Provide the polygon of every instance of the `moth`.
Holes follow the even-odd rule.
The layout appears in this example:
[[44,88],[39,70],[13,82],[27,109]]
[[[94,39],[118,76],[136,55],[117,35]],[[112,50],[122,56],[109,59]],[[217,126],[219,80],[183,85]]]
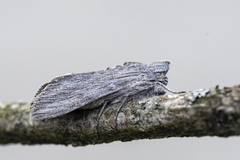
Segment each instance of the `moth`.
[[96,127],[98,127],[100,117],[107,104],[121,103],[116,113],[115,120],[115,128],[117,128],[117,118],[120,111],[125,103],[133,99],[161,95],[165,94],[166,91],[176,94],[181,92],[176,92],[171,90],[166,87],[168,83],[168,79],[166,75],[169,69],[170,61],[159,61],[149,64],[136,62],[126,62],[121,66],[117,66],[112,69],[109,68],[105,70],[97,71],[86,73],[76,73],[60,76],[53,79],[41,87],[36,94],[31,103],[31,117],[42,120],[57,117],[68,113],[77,109],[91,109],[99,107],[102,107],[97,117]]

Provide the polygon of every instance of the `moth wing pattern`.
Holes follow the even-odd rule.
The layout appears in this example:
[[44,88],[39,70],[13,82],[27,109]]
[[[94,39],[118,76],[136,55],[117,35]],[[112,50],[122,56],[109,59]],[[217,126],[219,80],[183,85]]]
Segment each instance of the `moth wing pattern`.
[[[137,62],[127,62],[122,66],[117,66],[112,69],[86,73],[81,73],[66,75],[54,78],[49,82],[43,85],[39,90],[32,101],[31,106],[31,117],[38,119],[48,119],[63,115],[79,108],[83,108],[88,105],[93,107],[97,107],[103,104],[107,101],[111,101],[113,103],[121,102],[124,97],[128,94],[134,95],[138,94],[139,97],[144,96],[147,94],[152,95],[153,93],[147,91],[151,90],[154,87],[152,82],[144,81],[144,78],[150,79],[153,78],[152,71],[150,73],[148,69],[155,70],[154,65],[148,65]],[[160,63],[161,66],[159,71],[168,71],[168,67],[169,63],[165,62]],[[148,76],[142,77],[141,73],[148,73]]]
[[[71,74],[53,78],[50,82],[46,83],[40,87],[36,94],[31,103],[31,116],[38,119],[47,119],[52,117],[56,114],[61,114],[55,112],[61,112],[61,109],[63,109],[62,103],[63,104],[69,100],[65,97],[73,97],[73,91],[74,87],[72,86],[71,82],[76,80],[77,79],[80,84],[85,80],[87,80],[95,76],[94,71],[90,73]],[[69,102],[66,104],[69,105]]]
[[138,81],[139,72],[134,69],[136,65],[140,66],[144,64],[134,62],[130,64],[124,66],[126,67],[118,66],[113,69],[94,72],[86,73],[73,74],[57,77],[53,79],[49,82],[45,84],[41,87],[32,101],[31,106],[31,116],[37,119],[47,119],[56,117],[65,114],[82,107],[90,103],[93,103],[93,106],[98,107],[97,106],[102,104],[106,99],[112,99],[123,96],[129,82],[134,83]]

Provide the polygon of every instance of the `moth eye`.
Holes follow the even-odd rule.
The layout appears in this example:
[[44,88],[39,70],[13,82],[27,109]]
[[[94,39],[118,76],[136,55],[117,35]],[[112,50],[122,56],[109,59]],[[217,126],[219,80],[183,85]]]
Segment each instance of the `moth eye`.
[[143,77],[146,75],[144,74],[140,75]]
[[106,70],[110,70],[112,68],[108,67],[107,66]]

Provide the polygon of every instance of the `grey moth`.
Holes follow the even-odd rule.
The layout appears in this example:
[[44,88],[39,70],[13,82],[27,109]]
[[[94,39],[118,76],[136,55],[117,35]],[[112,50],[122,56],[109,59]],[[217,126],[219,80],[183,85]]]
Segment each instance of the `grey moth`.
[[96,71],[87,73],[76,73],[60,76],[53,79],[41,87],[36,94],[31,103],[31,117],[42,120],[57,117],[68,113],[77,109],[91,109],[99,107],[102,107],[97,119],[97,126],[100,117],[106,105],[121,102],[121,104],[117,111],[115,119],[115,123],[117,127],[117,116],[126,101],[134,99],[153,96],[162,95],[167,91],[174,93],[182,93],[170,90],[166,86],[168,83],[168,79],[166,75],[169,69],[170,61],[159,61],[149,64],[145,64],[137,62],[126,62],[121,66],[117,66],[112,69],[108,68],[107,70]]

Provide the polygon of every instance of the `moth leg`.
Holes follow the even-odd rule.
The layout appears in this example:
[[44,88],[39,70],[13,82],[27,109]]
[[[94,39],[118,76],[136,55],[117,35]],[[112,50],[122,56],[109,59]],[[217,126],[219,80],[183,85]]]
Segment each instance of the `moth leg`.
[[95,131],[97,134],[98,136],[98,131],[99,121],[102,114],[106,106],[107,102],[108,101],[106,101],[100,111],[97,118]]
[[115,118],[115,130],[117,133],[117,128],[118,124],[117,121],[118,115],[120,111],[126,102],[128,97],[125,97],[123,100],[122,104],[121,104],[117,110]]
[[179,91],[174,91],[170,90],[170,89],[160,82],[157,83],[163,87],[163,89],[164,89],[169,92],[175,94],[186,93],[186,91],[181,91],[177,92]]

